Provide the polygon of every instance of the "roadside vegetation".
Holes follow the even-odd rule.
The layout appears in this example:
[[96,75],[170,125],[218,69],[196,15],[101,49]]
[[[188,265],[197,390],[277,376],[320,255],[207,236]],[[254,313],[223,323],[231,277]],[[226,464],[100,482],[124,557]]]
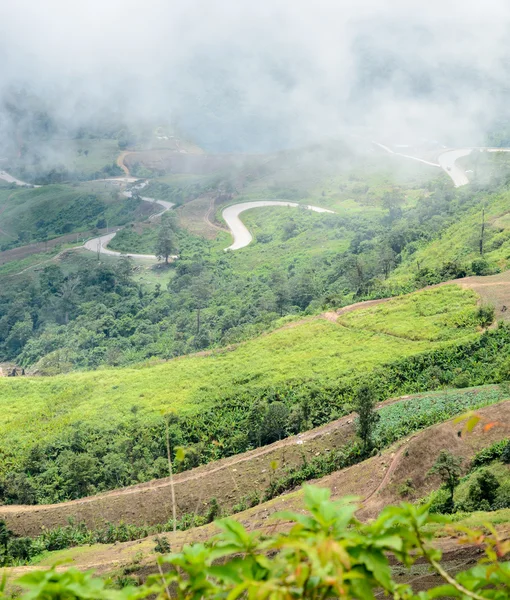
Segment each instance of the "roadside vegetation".
[[[484,557],[472,567],[453,575],[441,564],[442,553],[432,544],[431,535],[425,531],[435,520],[426,507],[416,507],[410,504],[385,508],[375,521],[361,524],[354,516],[357,506],[349,499],[330,501],[330,490],[307,486],[305,490],[305,513],[287,511],[274,515],[275,528],[283,519],[290,523],[290,531],[273,531],[268,535],[248,531],[242,524],[231,519],[218,520],[216,524],[220,531],[210,542],[187,545],[178,552],[170,553],[171,546],[163,537],[156,540],[155,552],[163,554],[158,560],[159,574],[152,575],[141,585],[137,578],[118,578],[116,584],[123,590],[115,591],[111,589],[114,584],[73,569],[59,573],[54,569],[25,574],[18,582],[27,590],[26,598],[54,598],[59,597],[121,599],[170,596],[169,589],[176,590],[176,597],[218,598],[229,594],[233,598],[245,593],[253,597],[266,596],[268,589],[275,598],[368,598],[382,590],[394,597],[425,600],[443,596],[503,600],[510,589],[508,578],[509,563],[505,561],[509,546],[500,541],[495,533],[482,539]],[[431,585],[428,591],[415,594],[409,584],[398,582],[391,564],[402,565],[404,572],[421,559],[439,579],[440,586]],[[480,541],[480,531],[459,528],[466,543]],[[134,566],[128,573],[138,571]]]
[[0,252],[5,250],[36,242],[47,241],[59,236],[97,229],[122,225],[135,218],[143,218],[145,207],[139,198],[126,198],[110,188],[106,190],[87,186],[50,185],[37,188],[0,187]]

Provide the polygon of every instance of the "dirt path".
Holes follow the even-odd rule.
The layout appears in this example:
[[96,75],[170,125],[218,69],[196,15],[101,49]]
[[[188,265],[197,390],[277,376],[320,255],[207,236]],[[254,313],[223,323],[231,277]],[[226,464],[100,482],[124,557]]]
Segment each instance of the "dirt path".
[[117,166],[121,168],[128,177],[132,175],[131,174],[129,168],[125,165],[124,160],[127,155],[132,153],[133,152],[126,151],[122,151],[118,157],[117,158],[116,162]]
[[[486,431],[480,424],[469,435],[458,437],[459,426],[452,419],[419,432],[382,453],[363,462],[331,474],[314,483],[332,489],[332,498],[336,499],[348,495],[353,495],[364,498],[362,506],[356,515],[363,521],[374,517],[384,506],[400,502],[399,485],[410,479],[413,484],[411,501],[421,498],[440,485],[439,478],[425,476],[441,450],[446,449],[463,458],[465,469],[477,451],[507,437],[507,431],[499,426]],[[8,569],[9,576],[15,576],[51,565],[64,557],[80,570],[95,569],[102,574],[109,573],[124,566],[132,565],[136,556],[143,556],[140,566],[140,572],[153,572],[155,557],[154,551],[155,535],[138,541],[82,547],[66,550],[63,555],[53,555],[44,559],[39,565]],[[302,511],[302,489],[298,489],[267,502],[241,512],[235,518],[250,530],[256,530],[263,534],[288,529],[289,523],[281,520],[277,522],[270,519],[273,514],[282,510]],[[171,544],[173,551],[178,551],[184,544],[207,541],[217,531],[213,524],[185,531],[165,534]],[[478,410],[484,423],[500,419],[507,422],[510,418],[510,400]],[[451,558],[457,555],[457,540],[444,539],[439,542]],[[9,525],[13,524],[18,531],[26,519],[32,520],[30,513],[20,513],[17,519],[5,514]],[[335,424],[330,424],[321,430],[326,433]],[[414,575],[421,578],[424,571],[418,570]],[[10,508],[25,508],[21,507],[0,507],[0,511]],[[502,526],[508,534],[508,522]],[[137,501],[134,508],[141,506],[143,502]],[[221,489],[221,482],[217,482],[217,489]],[[349,417],[344,417],[337,425]],[[29,507],[35,509],[44,507]]]
[[400,459],[406,448],[406,446],[404,443],[394,455],[388,468],[385,473],[383,478],[379,484],[374,490],[364,497],[363,502],[366,503],[386,486],[396,469],[399,464]]
[[204,216],[204,222],[209,226],[219,231],[223,231],[229,233],[231,233],[229,229],[222,227],[211,221],[211,216],[214,211],[215,205],[215,199],[211,198],[208,210]]

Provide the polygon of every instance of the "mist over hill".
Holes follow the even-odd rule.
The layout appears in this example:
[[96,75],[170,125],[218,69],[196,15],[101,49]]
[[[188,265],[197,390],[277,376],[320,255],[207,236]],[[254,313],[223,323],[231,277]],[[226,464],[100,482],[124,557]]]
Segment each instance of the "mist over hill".
[[150,0],[142,6],[132,0],[103,3],[96,0],[71,6],[61,0],[22,0],[0,6],[0,59],[2,66],[0,117],[1,154],[16,152],[21,138],[71,136],[83,127],[96,129],[100,134],[137,122],[171,122],[208,150],[227,152],[272,150],[337,136],[346,131],[360,130],[398,143],[425,137],[447,145],[479,143],[497,120],[500,125],[507,115],[508,51],[504,41],[510,24],[510,6],[503,0],[468,5],[459,1],[418,3],[393,0],[383,3],[370,0],[347,4],[324,0],[314,5],[303,1],[219,2],[209,3],[199,0],[183,3]]

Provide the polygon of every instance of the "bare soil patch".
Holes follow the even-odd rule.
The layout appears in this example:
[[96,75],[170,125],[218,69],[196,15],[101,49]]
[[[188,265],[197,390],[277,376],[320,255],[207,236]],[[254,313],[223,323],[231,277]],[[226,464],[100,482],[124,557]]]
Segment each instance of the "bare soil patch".
[[[363,502],[357,516],[363,520],[371,518],[385,505],[397,503],[402,500],[397,488],[410,478],[414,486],[414,497],[422,497],[433,489],[437,489],[439,480],[425,476],[441,450],[446,449],[465,458],[465,467],[477,451],[509,435],[505,428],[496,426],[486,432],[479,424],[471,434],[458,435],[460,426],[451,420],[422,431],[400,442],[388,450],[361,463],[323,478],[315,483],[331,488],[333,498],[349,495],[359,496]],[[154,572],[156,556],[154,552],[155,535],[139,541],[72,549],[64,552],[72,565],[80,569],[94,569],[100,574],[120,572],[124,566],[132,565],[136,555],[143,555],[135,573],[143,579],[146,574]],[[286,530],[291,524],[270,519],[275,512],[283,510],[302,510],[302,491],[297,490],[238,514],[236,518],[251,530],[257,529],[264,533]],[[471,546],[459,546],[457,538],[445,536],[436,543],[444,552],[443,565],[454,573],[473,563],[479,556],[478,548]],[[184,544],[208,540],[217,530],[212,524],[183,532],[165,534],[171,544],[173,551],[178,551]],[[49,507],[1,507],[0,518],[7,518],[8,524],[20,528],[26,519],[34,525],[31,513]],[[411,570],[401,573],[402,581],[416,582],[416,589],[427,589],[432,583],[437,585],[437,579],[431,579],[425,566],[418,562]],[[510,400],[477,411],[484,421],[500,421],[508,423],[510,416]],[[330,439],[336,431],[342,431],[342,442],[348,434],[351,416],[306,434]],[[221,494],[222,480],[218,478],[217,464],[194,470],[194,476],[203,471],[205,476],[197,478],[204,484],[208,470],[217,482],[216,491]],[[20,567],[7,570],[11,576],[18,576],[30,570],[43,568],[55,562],[56,557],[52,556],[35,567]],[[233,471],[236,460],[245,460],[243,470],[250,461],[247,455],[256,455],[259,451],[221,461]],[[129,496],[134,508],[142,506],[141,497]],[[503,535],[510,535],[510,524],[497,527]],[[272,451],[290,441],[286,440],[273,445]],[[177,487],[177,499],[183,490]],[[113,492],[108,496],[115,497],[120,492]],[[314,438],[307,437],[307,443],[311,443]],[[145,484],[136,487],[142,490]],[[61,565],[62,570],[69,565]]]
[[510,270],[499,274],[488,276],[474,276],[456,280],[454,282],[466,289],[471,289],[480,296],[482,303],[494,306],[496,317],[497,319],[510,320]]

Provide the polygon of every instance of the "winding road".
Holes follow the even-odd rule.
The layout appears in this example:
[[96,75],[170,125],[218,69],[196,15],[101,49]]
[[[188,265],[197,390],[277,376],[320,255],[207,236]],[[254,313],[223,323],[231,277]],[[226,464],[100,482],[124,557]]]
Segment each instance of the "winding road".
[[301,208],[321,213],[333,213],[333,211],[323,208],[310,205],[302,205],[297,203],[281,201],[262,200],[237,204],[228,207],[223,210],[222,216],[229,228],[234,239],[233,244],[224,250],[236,250],[248,246],[251,242],[253,238],[246,226],[242,222],[239,216],[244,211],[256,208],[271,206],[280,206],[296,208],[301,207]]
[[[261,200],[236,204],[225,208],[222,212],[222,216],[232,235],[233,243],[224,251],[241,249],[249,245],[253,241],[253,236],[241,220],[240,215],[243,211],[270,206],[282,206],[296,208],[301,208],[321,213],[334,213],[330,210],[312,205],[302,205],[297,203],[275,200]],[[443,169],[452,180],[456,188],[470,183],[464,169],[457,165],[457,160],[471,154],[474,150],[492,152],[510,152],[510,148],[500,148],[476,147],[447,150],[438,156],[438,163],[432,162],[419,157],[394,151],[391,147],[372,140],[373,144],[390,154],[419,162],[426,165]],[[111,250],[107,247],[119,229],[100,236],[86,242],[83,247],[87,250],[111,256],[125,256],[137,258],[156,260],[157,256],[150,254],[143,254],[127,253]],[[124,166],[123,159],[126,153],[119,155],[117,163],[125,172],[127,176],[102,180],[121,184],[136,183],[138,179],[129,175],[128,169]],[[148,219],[153,220],[172,208],[174,204],[166,201],[142,196],[143,201],[160,205],[162,210]],[[17,179],[6,172],[0,170],[0,179],[22,186],[30,186],[30,184]],[[121,192],[125,197],[132,197],[134,191],[143,189],[150,182],[146,180],[134,186],[131,190]]]
[[[134,258],[150,259],[157,260],[156,256],[152,254],[141,254],[129,253],[111,250],[107,248],[108,245],[120,229],[120,228],[111,232],[87,241],[83,247],[88,250],[94,252],[98,252],[105,255],[118,257],[123,256]],[[167,201],[154,199],[149,197],[141,196],[143,201],[159,205],[164,209],[159,212],[150,216],[148,220],[153,220],[160,216],[172,208],[175,204]],[[129,198],[133,196],[134,191],[143,189],[148,183],[148,181],[144,181],[130,190],[121,192],[124,196]],[[139,180],[135,178],[127,177],[107,180],[105,181],[117,181],[125,183],[132,183]],[[175,255],[171,258],[177,258]]]
[[470,183],[465,170],[456,164],[456,160],[469,155],[475,150],[482,152],[510,152],[510,148],[486,147],[474,147],[454,149],[448,150],[442,153],[438,157],[438,164],[415,156],[396,152],[386,145],[376,141],[371,142],[391,155],[398,156],[416,161],[435,167],[442,168],[451,179],[456,187],[460,187]]
[[473,148],[467,148],[451,150],[443,153],[439,156],[439,161],[440,165],[452,179],[456,187],[460,187],[469,184],[470,182],[464,170],[456,164],[456,161],[461,158],[469,155],[475,150],[482,152],[488,152],[492,153],[497,152],[510,152],[510,148],[471,147]]

